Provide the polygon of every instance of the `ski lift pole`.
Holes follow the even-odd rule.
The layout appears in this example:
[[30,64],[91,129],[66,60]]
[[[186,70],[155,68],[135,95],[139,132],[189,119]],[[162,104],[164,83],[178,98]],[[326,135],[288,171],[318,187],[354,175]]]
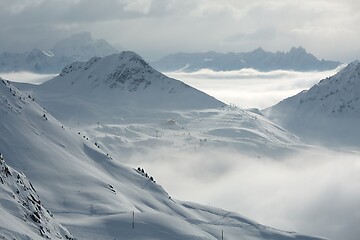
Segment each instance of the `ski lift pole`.
[[133,210],[132,219],[132,228],[133,230],[135,226],[134,217],[135,215]]

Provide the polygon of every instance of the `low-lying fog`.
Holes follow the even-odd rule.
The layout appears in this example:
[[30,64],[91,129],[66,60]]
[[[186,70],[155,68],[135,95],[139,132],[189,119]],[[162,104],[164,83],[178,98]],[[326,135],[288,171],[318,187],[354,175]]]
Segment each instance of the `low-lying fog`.
[[180,72],[169,72],[165,74],[173,78],[181,80],[188,84],[205,92],[223,101],[228,104],[234,104],[242,108],[257,108],[262,109],[273,105],[286,98],[296,94],[303,90],[308,89],[319,81],[334,74],[344,66],[334,70],[319,72],[304,72],[286,71],[282,70],[267,72],[260,72],[253,69],[245,69],[237,71],[217,72],[210,70],[201,70],[197,72],[190,73]]
[[13,81],[14,82],[20,82],[36,84],[40,84],[44,82],[49,80],[57,75],[58,74],[40,74],[29,72],[15,72],[1,73],[0,71],[0,77],[4,79]]
[[[360,153],[343,153],[320,149],[314,149],[295,154],[285,159],[275,159],[253,158],[246,156],[239,152],[221,148],[215,149],[204,149],[188,153],[170,148],[168,149],[155,149],[151,152],[146,154],[132,154],[126,163],[132,167],[141,166],[154,177],[156,181],[164,187],[173,198],[197,202],[240,213],[263,224],[286,230],[297,231],[301,233],[322,236],[335,240],[358,240],[360,235]],[[261,109],[272,105],[283,99],[310,87],[322,79],[334,74],[336,70],[325,72],[309,72],[303,73],[287,71],[276,71],[265,73],[249,70],[245,70],[230,72],[213,72],[206,69],[195,73],[184,73],[180,72],[166,73],[170,76],[179,79],[224,101],[245,108],[256,107]],[[47,80],[49,76],[38,75],[23,73],[16,75],[0,75],[4,78],[17,81],[37,83]]]
[[245,216],[266,225],[284,230],[294,231],[306,234],[325,237],[335,240],[358,240],[360,235],[360,171],[360,154],[340,153],[331,152],[324,150],[312,150],[290,156],[284,159],[267,159],[245,156],[240,153],[218,148],[186,153],[170,149],[161,151],[157,150],[147,155],[138,155],[129,159],[129,163],[136,164],[142,167],[156,179],[169,193],[174,198],[197,202],[240,213]]

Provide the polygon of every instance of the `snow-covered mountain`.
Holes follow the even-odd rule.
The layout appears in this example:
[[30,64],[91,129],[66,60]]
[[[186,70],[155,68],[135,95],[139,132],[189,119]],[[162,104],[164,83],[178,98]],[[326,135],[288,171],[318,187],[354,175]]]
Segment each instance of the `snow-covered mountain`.
[[0,53],[0,72],[12,72],[27,71],[39,73],[58,73],[67,65],[75,61],[85,61],[92,57],[97,56],[101,57],[118,52],[118,51],[103,39],[98,40],[94,40],[88,32],[84,32],[73,35],[70,37],[59,41],[49,50],[40,50],[36,48],[29,52],[21,53],[7,53],[9,52]]
[[355,61],[333,76],[322,80],[317,84],[308,90],[282,101],[274,106],[263,111],[268,117],[287,129],[295,133],[308,141],[341,146],[347,145],[359,147],[360,137],[360,129],[358,125],[360,120],[360,63]]
[[210,69],[216,71],[224,71],[239,70],[245,68],[252,68],[260,71],[283,70],[308,71],[318,71],[334,69],[340,65],[340,62],[335,61],[319,60],[314,56],[301,47],[296,48],[294,47],[288,52],[269,52],[259,48],[251,52],[227,53],[210,52],[204,53],[179,53],[168,55],[157,61],[150,63],[153,67],[161,71],[165,72],[182,70],[183,71],[190,72],[197,71],[201,69]]
[[[43,95],[54,97],[74,97],[84,100],[86,105],[90,102],[98,103],[101,109],[101,105],[111,106],[115,112],[118,109],[123,110],[130,107],[145,109],[184,109],[217,108],[225,105],[225,104],[208,95],[185,84],[177,80],[170,78],[155,70],[138,55],[133,52],[127,51],[121,53],[108,56],[103,58],[95,57],[86,62],[76,62],[65,67],[58,76],[40,85],[35,89],[39,94],[40,100]],[[77,104],[69,103],[73,106]]]
[[[122,52],[122,53],[100,58],[94,58],[86,62],[77,62],[65,67],[59,76],[40,85],[17,84],[20,88],[33,96],[51,113],[67,125],[78,128],[95,138],[110,151],[114,149],[122,149],[126,152],[133,152],[153,149],[156,146],[180,146],[185,149],[192,149],[199,144],[208,146],[219,145],[231,147],[253,153],[257,151],[256,156],[269,153],[274,153],[281,148],[285,152],[292,151],[292,147],[300,144],[297,138],[277,126],[259,114],[234,107],[230,107],[218,100],[177,80],[169,78],[155,70],[144,61],[140,56],[133,52]],[[124,154],[115,151],[113,154],[120,157],[124,160]],[[118,132],[125,133],[118,137]],[[174,133],[177,137],[174,142]],[[255,149],[263,149],[259,152]],[[100,122],[103,127],[99,127]]]
[[52,52],[48,51],[43,51],[35,48],[29,52],[21,53],[0,53],[0,72],[12,72],[27,71],[39,73],[58,73],[62,68],[64,66],[68,64],[74,60],[70,57],[64,56],[55,56]]
[[86,61],[93,57],[98,56],[96,57],[101,57],[113,54],[119,52],[104,39],[93,39],[89,32],[83,32],[79,33],[73,35],[68,38],[63,39],[56,43],[50,50],[54,55],[69,57],[74,61]]
[[[6,168],[2,160],[2,187],[0,211],[16,221],[26,209],[20,209],[19,202],[26,199],[17,194],[27,194],[37,208],[42,210],[40,217],[33,211],[34,219],[41,223],[24,222],[20,225],[6,223],[1,219],[0,233],[6,238],[25,239],[29,238],[42,239],[41,230],[35,235],[34,228],[42,226],[45,231],[47,227],[56,226],[60,235],[67,234],[66,230],[53,222],[43,211],[44,205],[64,227],[65,226],[76,239],[112,239],[116,238],[131,239],[219,239],[223,229],[228,239],[279,239],[314,240],[319,238],[305,236],[290,232],[285,232],[267,227],[245,218],[238,214],[206,206],[173,200],[155,180],[141,168],[132,169],[123,165],[103,151],[103,147],[76,130],[65,126],[39,105],[33,95],[25,94],[7,81],[1,79],[0,86],[0,151],[12,168]],[[34,190],[25,193],[25,187],[17,193],[16,189],[25,186],[32,189],[20,172],[24,173],[33,184]],[[7,193],[15,195],[16,202],[8,200]],[[41,218],[50,219],[50,225]],[[10,177],[9,173],[16,176],[16,180]],[[39,197],[35,196],[35,188]],[[50,229],[56,235],[57,231]]]

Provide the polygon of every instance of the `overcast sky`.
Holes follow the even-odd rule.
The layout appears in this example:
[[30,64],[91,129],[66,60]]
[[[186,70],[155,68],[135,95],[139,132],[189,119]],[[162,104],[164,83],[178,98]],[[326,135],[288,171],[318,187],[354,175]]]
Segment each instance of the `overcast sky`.
[[77,32],[88,31],[96,38],[104,38],[116,46],[136,51],[148,60],[153,60],[165,54],[181,51],[191,52],[208,51],[212,50],[224,52],[233,51],[250,51],[260,46],[269,51],[287,51],[293,46],[302,46],[319,58],[338,60],[347,62],[360,58],[360,45],[358,41],[360,37],[360,0],[354,0],[109,0],[103,1],[89,0],[0,0],[0,51],[25,51],[34,47],[49,48],[58,40]]

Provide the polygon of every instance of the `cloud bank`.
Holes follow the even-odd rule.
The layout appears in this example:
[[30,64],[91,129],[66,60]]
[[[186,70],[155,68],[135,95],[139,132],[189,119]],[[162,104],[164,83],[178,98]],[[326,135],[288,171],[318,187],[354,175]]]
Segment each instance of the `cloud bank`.
[[40,84],[53,78],[58,74],[40,74],[29,72],[10,72],[6,73],[0,73],[0,77],[4,79],[9,80],[15,82],[19,82],[37,84],[35,85]]
[[303,90],[308,89],[321,80],[334,74],[341,69],[341,67],[335,70],[320,72],[303,72],[285,71],[281,70],[268,72],[262,72],[252,69],[244,69],[237,71],[231,71],[217,72],[210,70],[202,70],[193,73],[177,72],[169,72],[165,74],[171,77],[182,80],[186,83],[207,93],[229,104],[234,104],[242,108],[257,108],[262,109],[273,105],[286,98],[294,95]]
[[359,154],[344,154],[321,150],[311,150],[281,159],[266,159],[252,158],[227,149],[206,149],[205,151],[186,153],[173,150],[156,151],[147,155],[135,156],[128,161],[132,164],[137,164],[145,168],[169,193],[173,198],[189,200],[238,212],[263,224],[282,229],[288,230],[335,239],[357,240],[360,235],[360,230],[357,226],[360,221],[360,160]]

